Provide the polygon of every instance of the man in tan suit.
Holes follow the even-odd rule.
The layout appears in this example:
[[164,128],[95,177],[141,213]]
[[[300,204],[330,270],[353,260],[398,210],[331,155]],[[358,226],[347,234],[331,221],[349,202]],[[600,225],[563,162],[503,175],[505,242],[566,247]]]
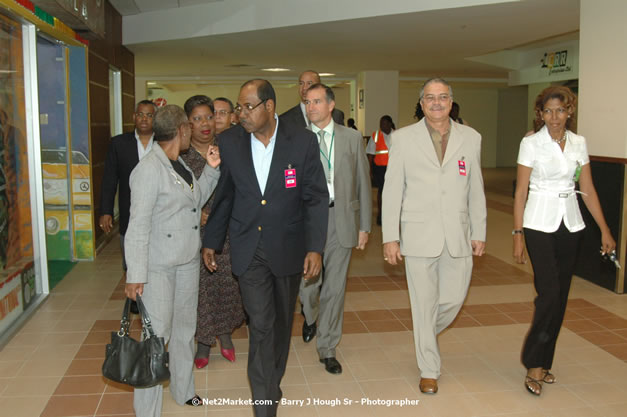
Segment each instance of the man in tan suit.
[[486,206],[480,160],[481,148],[481,136],[471,128],[452,121],[449,117],[453,96],[452,89],[446,81],[436,78],[427,81],[420,92],[420,103],[426,117],[419,122],[396,131],[392,134],[390,155],[383,194],[383,225],[384,259],[394,266],[405,256],[406,273],[410,298],[417,360],[421,373],[420,388],[423,393],[437,393],[437,380],[440,375],[440,359],[437,337],[456,317],[466,296],[472,273],[472,255],[480,256],[484,253],[486,232]]
[[[319,138],[320,156],[326,178],[330,197],[327,236],[323,257],[323,267],[320,278],[314,283],[302,282],[300,294],[305,320],[303,327],[303,339],[308,342],[317,334],[317,348],[320,360],[328,373],[337,374],[342,373],[342,368],[336,357],[335,347],[339,344],[342,332],[344,301],[347,274],[352,248],[364,249],[367,242],[371,226],[371,195],[368,162],[359,132],[334,123],[331,115],[335,105],[335,98],[332,89],[320,83],[312,85],[307,91],[305,103],[308,119],[312,122],[311,129]],[[318,323],[316,334],[316,320]]]

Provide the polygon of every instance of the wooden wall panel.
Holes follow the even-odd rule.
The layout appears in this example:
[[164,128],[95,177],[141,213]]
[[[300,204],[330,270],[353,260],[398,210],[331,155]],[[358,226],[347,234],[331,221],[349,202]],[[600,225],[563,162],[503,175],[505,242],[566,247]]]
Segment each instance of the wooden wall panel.
[[[96,221],[99,216],[102,174],[110,137],[109,92],[109,72],[110,66],[122,70],[122,95],[124,130],[132,130],[132,115],[135,103],[134,90],[134,55],[122,45],[122,17],[107,1],[105,5],[105,23],[106,37],[101,40],[91,40],[89,47],[90,108],[91,128],[91,147],[94,206],[94,214]],[[100,229],[96,227],[96,247],[100,246],[105,237]]]

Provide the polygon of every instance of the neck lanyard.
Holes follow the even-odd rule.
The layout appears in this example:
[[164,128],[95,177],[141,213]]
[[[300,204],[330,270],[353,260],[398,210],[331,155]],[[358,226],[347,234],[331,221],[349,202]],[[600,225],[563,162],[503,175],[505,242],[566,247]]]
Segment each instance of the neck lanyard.
[[[332,166],[330,158],[332,154],[332,152],[334,141],[334,136],[335,132],[333,130],[331,143],[329,147],[329,154],[328,156],[323,153],[321,149],[320,150],[321,155],[326,159],[329,171],[330,172],[331,172]],[[324,140],[324,137],[323,139],[320,140]],[[325,129],[320,129],[323,130]]]

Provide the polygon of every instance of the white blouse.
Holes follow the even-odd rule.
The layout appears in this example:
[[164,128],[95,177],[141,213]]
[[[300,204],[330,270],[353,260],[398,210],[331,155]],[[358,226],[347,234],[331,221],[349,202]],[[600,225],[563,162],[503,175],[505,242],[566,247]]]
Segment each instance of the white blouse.
[[545,125],[541,130],[534,134],[525,138],[521,141],[517,164],[532,168],[528,196],[523,215],[523,227],[549,233],[556,231],[563,220],[568,230],[574,232],[581,230],[585,227],[576,196],[574,176],[578,165],[582,166],[589,163],[585,138],[568,131],[563,153],[560,147],[551,137]]

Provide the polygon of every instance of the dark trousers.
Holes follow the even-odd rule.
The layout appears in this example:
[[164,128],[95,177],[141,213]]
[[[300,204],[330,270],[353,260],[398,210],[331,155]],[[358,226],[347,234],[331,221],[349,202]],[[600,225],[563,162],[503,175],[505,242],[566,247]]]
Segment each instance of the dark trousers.
[[285,372],[291,337],[294,310],[302,274],[280,277],[273,275],[268,264],[261,241],[246,272],[239,277],[239,282],[243,305],[249,317],[249,339],[248,374],[253,400],[272,400],[272,405],[254,405],[255,417],[268,417],[275,416],[279,400],[282,396],[280,382]]
[[380,166],[373,163],[372,170],[373,168],[373,180],[374,184],[377,188],[377,205],[378,209],[377,214],[378,223],[380,224],[381,220],[382,193],[384,185],[387,166]]
[[534,273],[534,285],[538,295],[535,299],[535,310],[531,327],[524,344],[522,354],[522,362],[526,368],[538,368],[551,369],[557,340],[564,316],[579,243],[583,232],[570,233],[562,221],[558,230],[552,234],[524,228],[527,249],[532,265]]

